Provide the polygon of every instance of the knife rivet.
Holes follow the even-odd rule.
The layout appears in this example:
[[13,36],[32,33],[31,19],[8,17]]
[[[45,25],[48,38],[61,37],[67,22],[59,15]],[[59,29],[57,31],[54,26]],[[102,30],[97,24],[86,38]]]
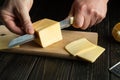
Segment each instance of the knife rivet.
[[0,36],[5,36],[7,34],[0,34]]

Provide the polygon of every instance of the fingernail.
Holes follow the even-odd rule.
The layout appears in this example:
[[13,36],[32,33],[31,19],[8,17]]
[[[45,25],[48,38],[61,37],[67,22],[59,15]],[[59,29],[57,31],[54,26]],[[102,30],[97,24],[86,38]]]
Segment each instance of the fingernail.
[[28,28],[27,31],[28,34],[34,34],[34,30],[30,28]]
[[29,29],[29,33],[32,34],[34,34],[34,30],[33,29]]

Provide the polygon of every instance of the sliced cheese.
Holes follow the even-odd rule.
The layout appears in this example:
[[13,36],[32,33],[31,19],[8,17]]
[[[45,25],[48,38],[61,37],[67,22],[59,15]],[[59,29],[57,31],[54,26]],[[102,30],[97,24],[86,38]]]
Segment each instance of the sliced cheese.
[[99,46],[96,46],[96,47],[90,50],[88,50],[82,53],[75,55],[77,56],[91,62],[91,63],[95,62],[98,57],[102,54],[105,49]]
[[44,19],[40,20],[36,22],[33,23],[34,28],[36,32],[37,37],[36,35],[37,38],[35,40],[37,43],[41,45],[41,47],[46,47],[61,40],[62,40],[62,36],[60,27],[60,23],[56,21],[48,19]]
[[87,40],[86,38],[81,38],[83,39],[79,39],[77,40],[72,42],[65,46],[66,50],[68,50],[68,53],[69,51],[72,55],[76,56],[76,55],[87,51],[96,47],[97,46]]
[[83,39],[79,39],[70,43],[65,46],[65,48],[68,52],[74,56],[77,56],[88,61],[92,63],[95,62],[96,59],[102,54],[105,49],[92,43],[85,38],[81,38]]

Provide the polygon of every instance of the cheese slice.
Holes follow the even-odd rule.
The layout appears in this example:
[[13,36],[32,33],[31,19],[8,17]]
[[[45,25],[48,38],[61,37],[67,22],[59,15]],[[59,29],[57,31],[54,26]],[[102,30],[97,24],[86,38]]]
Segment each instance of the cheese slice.
[[81,38],[83,39],[79,39],[70,43],[65,46],[65,48],[68,52],[74,56],[76,56],[88,61],[92,63],[95,62],[96,59],[102,54],[105,49],[92,43],[85,38]]
[[36,33],[36,37],[35,41],[40,45],[42,46],[40,47],[46,47],[61,40],[62,40],[62,35],[60,27],[60,23],[56,21],[48,19],[43,19],[41,20],[40,20],[36,22],[33,23],[34,28]]
[[96,46],[96,47],[90,50],[88,50],[82,53],[77,54],[76,56],[77,56],[86,60],[92,63],[95,62],[98,57],[103,53],[105,49],[99,46]]
[[69,52],[73,55],[75,56],[80,53],[83,53],[92,49],[96,47],[97,46],[87,40],[86,38],[81,38],[83,39],[79,39],[77,40],[72,42],[65,46],[66,50],[68,50],[68,52]]

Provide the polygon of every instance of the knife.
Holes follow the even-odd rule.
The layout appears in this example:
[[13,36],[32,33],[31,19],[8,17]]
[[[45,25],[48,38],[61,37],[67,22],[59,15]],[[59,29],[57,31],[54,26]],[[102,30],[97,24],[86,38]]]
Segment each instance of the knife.
[[117,76],[120,77],[120,61],[114,65],[110,68],[108,69]]
[[[26,35],[20,36],[10,41],[10,43],[8,45],[9,48],[19,45],[20,45],[33,40],[35,39],[35,35],[33,34],[34,35],[28,34],[24,34]],[[60,22],[60,28],[63,29],[69,27],[73,22],[73,17],[70,17],[65,19],[61,21]]]

